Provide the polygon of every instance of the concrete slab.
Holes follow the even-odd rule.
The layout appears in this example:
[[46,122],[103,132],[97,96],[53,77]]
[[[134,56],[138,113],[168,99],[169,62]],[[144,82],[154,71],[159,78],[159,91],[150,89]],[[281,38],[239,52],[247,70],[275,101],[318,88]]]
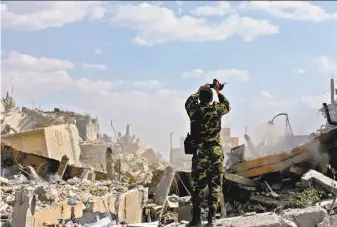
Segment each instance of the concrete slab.
[[327,190],[334,194],[337,193],[337,181],[334,180],[328,177],[321,173],[314,170],[311,170],[302,176],[302,180],[307,182],[311,181],[318,184],[323,187]]
[[279,215],[284,218],[288,220],[292,221],[297,224],[298,227],[315,227],[324,220],[324,219],[327,215],[327,214],[326,210],[318,206],[314,206],[316,207],[312,207],[301,209],[289,209],[284,211]]
[[65,155],[69,157],[69,164],[78,164],[80,163],[79,159],[81,151],[79,145],[79,137],[77,127],[73,124],[64,124],[60,125],[55,125],[48,127],[36,129],[29,131],[22,132],[0,136],[3,143],[13,148],[30,154],[34,154],[56,160],[61,161],[63,156]]
[[[222,219],[217,220],[216,225],[216,226],[223,227],[296,227],[296,225],[290,221],[285,220],[283,219],[279,216],[273,213],[264,213],[262,214],[258,214],[251,216],[245,217],[239,216],[241,217],[237,217]],[[187,224],[182,224],[174,223],[176,224],[172,224],[168,225],[171,227],[185,227],[186,225]],[[207,222],[203,222],[204,225]]]
[[172,167],[167,167],[164,171],[163,175],[157,188],[155,195],[154,202],[159,205],[163,205],[164,202],[168,194],[171,187],[172,182],[175,174],[175,172]]
[[35,197],[33,188],[22,188],[16,192],[15,199],[15,203],[12,218],[11,226],[14,227],[33,227],[34,223],[34,219],[33,217],[35,213],[36,205],[36,195]]

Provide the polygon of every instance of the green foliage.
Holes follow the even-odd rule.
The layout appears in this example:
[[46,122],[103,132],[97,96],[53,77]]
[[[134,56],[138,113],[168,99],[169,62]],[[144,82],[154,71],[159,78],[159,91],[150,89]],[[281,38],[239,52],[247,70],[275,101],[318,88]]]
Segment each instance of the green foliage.
[[315,204],[321,200],[324,195],[324,191],[322,189],[313,187],[313,188],[306,189],[302,191],[291,192],[289,193],[289,197],[284,199],[284,201],[283,205],[288,208],[303,208],[311,206]]

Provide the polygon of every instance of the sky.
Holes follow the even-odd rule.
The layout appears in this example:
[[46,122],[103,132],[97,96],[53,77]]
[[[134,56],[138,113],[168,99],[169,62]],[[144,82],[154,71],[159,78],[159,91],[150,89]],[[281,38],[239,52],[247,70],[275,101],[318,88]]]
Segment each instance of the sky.
[[[294,134],[306,134],[316,131],[325,120],[318,111],[324,101],[329,103],[329,79],[337,75],[337,5],[334,1],[326,2],[265,1],[253,2],[205,2],[181,1],[121,2],[105,1],[77,2],[65,1],[11,2],[1,1],[1,93],[13,89],[14,98],[20,106],[34,107],[50,110],[55,107],[89,114],[99,118],[101,131],[113,135],[110,123],[119,131],[124,131],[126,124],[130,124],[132,133],[136,134],[144,146],[152,147],[168,158],[170,139],[169,133],[173,132],[173,146],[179,147],[180,136],[186,135],[189,130],[189,120],[184,108],[185,100],[203,84],[212,82],[213,78],[228,83],[223,90],[233,109],[223,120],[223,125],[228,124],[232,129],[232,135],[242,138],[246,128],[252,133],[278,113],[287,111]],[[277,123],[284,124],[284,118]]]

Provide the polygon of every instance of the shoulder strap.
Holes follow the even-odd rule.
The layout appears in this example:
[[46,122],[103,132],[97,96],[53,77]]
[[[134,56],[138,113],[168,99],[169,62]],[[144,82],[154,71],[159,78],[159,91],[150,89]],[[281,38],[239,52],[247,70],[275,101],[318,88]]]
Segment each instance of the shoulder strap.
[[190,124],[191,122],[190,130],[191,128],[191,136],[195,141],[199,141],[201,138],[200,133],[201,127],[203,120],[201,108],[197,108],[196,112],[195,113],[192,118]]

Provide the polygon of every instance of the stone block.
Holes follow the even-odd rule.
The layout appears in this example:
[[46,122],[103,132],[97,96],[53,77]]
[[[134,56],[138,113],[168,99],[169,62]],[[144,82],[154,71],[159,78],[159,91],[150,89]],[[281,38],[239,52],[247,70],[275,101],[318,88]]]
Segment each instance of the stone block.
[[277,215],[273,213],[264,213],[255,215],[251,216],[243,217],[238,217],[223,219],[219,219],[217,222],[217,226],[228,227],[280,227],[292,227],[291,223],[287,222],[285,222],[282,218]]
[[172,167],[167,167],[164,171],[163,175],[158,186],[156,191],[154,200],[157,205],[163,205],[163,204],[165,200],[168,195],[169,191],[171,187],[172,182],[174,178],[175,172]]
[[23,188],[23,186],[20,190],[16,191],[15,199],[15,203],[13,211],[12,218],[11,226],[14,227],[33,227],[34,222],[34,218],[33,217],[35,213],[36,205],[36,197],[34,194],[34,190],[31,188]]
[[330,216],[330,226],[332,227],[337,226],[337,214],[333,214],[335,215]]
[[292,221],[297,224],[298,227],[315,227],[320,223],[324,220],[323,219],[327,216],[327,214],[326,210],[318,206],[314,206],[316,207],[312,207],[301,209],[290,209],[283,211],[280,215],[284,218],[288,220]]
[[187,203],[185,204],[180,204],[178,208],[178,217],[179,221],[191,221],[192,217],[192,204]]
[[117,209],[116,210],[117,195],[110,195],[103,198],[98,198],[91,201],[90,201],[88,206],[87,207],[87,211],[90,213],[96,213],[94,212],[105,213],[108,209],[111,213],[115,214]]
[[319,227],[330,227],[330,218],[329,217],[325,217],[322,222],[321,222],[316,226]]
[[147,188],[139,190],[135,189],[134,189],[122,194],[119,198],[118,205],[118,214],[119,222],[123,221],[130,224],[137,223],[141,223],[142,221],[142,213],[144,205],[145,205],[148,192]]
[[34,218],[34,225],[31,227],[39,227],[44,226],[44,223],[56,223],[61,219],[71,219],[78,218],[82,216],[83,216],[83,208],[84,204],[80,202],[74,205],[63,204],[59,204],[53,207],[51,207],[45,210],[40,210],[35,213]]
[[303,176],[302,175],[302,180],[308,182],[313,182],[320,185],[321,186],[332,193],[336,193],[337,191],[337,181],[334,180],[328,177],[321,173],[314,170],[311,170],[308,172]]

